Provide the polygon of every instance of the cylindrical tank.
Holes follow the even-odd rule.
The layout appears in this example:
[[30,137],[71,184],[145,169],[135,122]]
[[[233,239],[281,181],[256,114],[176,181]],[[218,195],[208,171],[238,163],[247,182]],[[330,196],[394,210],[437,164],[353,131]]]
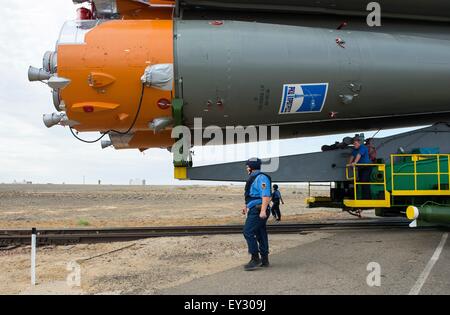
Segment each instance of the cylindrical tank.
[[429,223],[444,224],[448,225],[450,221],[450,205],[441,205],[432,203],[428,203],[419,207],[411,206],[408,207],[406,213],[408,219],[412,220],[416,220],[423,221]]
[[[48,81],[49,86],[54,88],[54,102],[57,111],[64,111],[67,116],[66,124],[79,131],[94,131],[132,134],[141,131],[146,135],[122,147],[148,148],[154,146],[170,146],[173,142],[168,132],[178,121],[192,129],[196,118],[202,118],[203,129],[213,125],[224,129],[229,126],[276,125],[280,127],[279,137],[284,138],[352,131],[427,124],[450,118],[450,92],[450,27],[443,25],[427,26],[425,31],[410,30],[406,32],[395,24],[378,30],[362,27],[336,29],[335,20],[322,17],[312,24],[296,20],[282,21],[266,20],[260,16],[257,23],[234,20],[186,19],[89,20],[69,22],[62,29],[55,53],[46,54],[43,69],[30,69],[31,79]],[[146,70],[153,66],[159,69],[171,69],[170,79]],[[151,79],[167,84],[164,89],[152,84]],[[167,138],[162,142],[162,135],[154,135],[162,130]],[[175,101],[183,106],[172,106]]]

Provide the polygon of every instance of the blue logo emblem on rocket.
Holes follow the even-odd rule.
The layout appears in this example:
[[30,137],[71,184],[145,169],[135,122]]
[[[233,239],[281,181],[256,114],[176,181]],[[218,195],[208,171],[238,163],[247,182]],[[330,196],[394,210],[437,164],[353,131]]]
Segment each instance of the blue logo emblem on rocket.
[[283,91],[282,100],[279,113],[280,114],[308,113],[321,112],[324,106],[326,99],[328,88],[328,83],[317,83],[315,84],[285,84],[283,87]]

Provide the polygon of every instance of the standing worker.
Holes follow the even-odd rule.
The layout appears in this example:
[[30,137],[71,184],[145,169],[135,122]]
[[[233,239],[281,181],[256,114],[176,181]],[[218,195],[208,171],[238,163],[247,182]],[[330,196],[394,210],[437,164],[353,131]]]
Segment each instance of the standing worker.
[[279,188],[277,184],[273,185],[273,189],[272,198],[271,197],[272,204],[271,209],[273,217],[278,221],[280,221],[281,220],[280,203],[284,204],[280,191],[277,189]]
[[[256,158],[246,161],[246,167],[249,177],[246,183],[245,190],[245,207],[242,212],[247,215],[243,233],[248,245],[248,251],[251,255],[251,260],[243,268],[248,271],[256,269],[258,266],[263,267],[269,267],[269,261],[268,259],[269,249],[268,237],[266,227],[267,219],[270,214],[270,210],[269,206],[271,194],[271,178],[260,171],[261,167],[261,160]],[[261,253],[261,259],[259,255]]]
[[[355,137],[353,141],[354,148],[351,156],[349,160],[349,164],[353,165],[358,164],[368,164],[372,163],[369,156],[369,152],[366,146],[364,145],[359,137]],[[372,172],[371,166],[361,166],[357,168],[358,172],[357,173],[359,183],[370,183],[371,170]],[[371,200],[371,194],[370,185],[364,184],[360,185],[361,186],[362,198],[364,200]]]

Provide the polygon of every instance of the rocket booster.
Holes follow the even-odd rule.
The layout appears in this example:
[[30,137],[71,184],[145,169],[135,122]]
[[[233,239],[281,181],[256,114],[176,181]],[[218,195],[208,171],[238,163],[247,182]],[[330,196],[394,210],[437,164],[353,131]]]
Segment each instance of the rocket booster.
[[[153,1],[111,0],[92,2],[90,14],[85,11],[79,20],[67,22],[63,27],[54,52],[45,53],[43,69],[30,68],[29,77],[31,81],[46,81],[53,92],[53,102],[58,112],[46,117],[46,126],[62,124],[79,131],[97,131],[108,134],[115,148],[134,148],[169,147],[174,143],[170,130],[179,123],[194,129],[194,118],[202,118],[202,126],[279,125],[281,138],[325,134],[362,129],[375,129],[432,123],[450,118],[450,28],[443,24],[421,24],[415,21],[391,22],[381,28],[371,28],[356,21],[343,28],[338,27],[342,18],[316,15],[257,13],[252,14],[226,11],[179,14],[179,4],[172,1]],[[197,1],[203,6],[210,1]]]

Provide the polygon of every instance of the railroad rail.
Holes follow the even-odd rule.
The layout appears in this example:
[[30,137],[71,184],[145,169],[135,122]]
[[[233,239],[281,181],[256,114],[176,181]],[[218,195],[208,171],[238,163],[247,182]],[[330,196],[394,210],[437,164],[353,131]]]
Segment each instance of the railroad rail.
[[[38,230],[37,235],[37,241],[38,245],[57,245],[83,243],[99,243],[123,241],[129,241],[147,238],[162,237],[198,236],[203,235],[217,235],[238,234],[242,233],[243,225],[218,225],[214,226],[180,226],[146,227],[104,228],[49,229]],[[330,231],[334,230],[385,229],[407,229],[409,221],[403,220],[360,220],[358,221],[345,221],[317,223],[268,224],[267,229],[270,234],[281,234],[304,233],[320,230]],[[26,245],[30,244],[31,230],[19,229],[17,230],[0,230],[0,247],[15,245]]]

